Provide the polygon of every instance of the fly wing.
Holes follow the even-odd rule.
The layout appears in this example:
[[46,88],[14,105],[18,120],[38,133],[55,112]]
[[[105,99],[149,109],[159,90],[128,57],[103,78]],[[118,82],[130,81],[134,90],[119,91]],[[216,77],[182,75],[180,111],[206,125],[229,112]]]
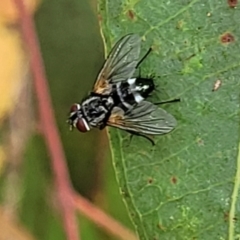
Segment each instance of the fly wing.
[[164,110],[149,102],[143,101],[138,104],[132,109],[128,112],[124,113],[124,112],[121,108],[117,107],[114,108],[110,117],[107,123],[107,125],[140,134],[147,135],[160,135],[165,134],[173,130],[177,123],[174,117],[168,113]]
[[111,51],[100,73],[99,74],[93,89],[93,92],[100,94],[108,94],[111,92],[111,88],[110,83],[115,83],[121,81],[125,81],[130,78],[131,78],[135,71],[138,61],[140,53],[141,38],[135,34],[130,34],[125,36],[117,42]]

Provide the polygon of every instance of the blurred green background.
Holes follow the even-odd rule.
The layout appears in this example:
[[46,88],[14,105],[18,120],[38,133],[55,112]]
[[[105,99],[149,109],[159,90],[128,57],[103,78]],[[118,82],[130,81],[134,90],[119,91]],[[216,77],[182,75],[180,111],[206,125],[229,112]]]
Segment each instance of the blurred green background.
[[[95,129],[87,134],[82,134],[77,131],[70,132],[66,121],[71,105],[76,102],[80,102],[82,98],[88,94],[92,87],[97,75],[103,64],[104,60],[103,44],[101,39],[97,13],[97,2],[84,0],[43,0],[40,5],[35,15],[35,21],[41,49],[57,122],[65,152],[73,186],[77,192],[89,199],[112,216],[128,227],[132,228],[126,209],[122,201],[113,171],[106,133]],[[32,134],[28,140],[24,153],[23,161],[20,167],[20,187],[17,206],[21,221],[36,239],[42,240],[59,239],[66,239],[62,225],[62,221],[56,201],[56,195],[54,191],[53,178],[49,155],[44,141],[36,126],[33,136]],[[79,221],[82,239],[116,239],[105,233],[92,223],[79,214]],[[4,196],[7,186],[6,181],[2,180],[1,185],[1,198],[5,202]],[[37,117],[37,108],[35,112]]]

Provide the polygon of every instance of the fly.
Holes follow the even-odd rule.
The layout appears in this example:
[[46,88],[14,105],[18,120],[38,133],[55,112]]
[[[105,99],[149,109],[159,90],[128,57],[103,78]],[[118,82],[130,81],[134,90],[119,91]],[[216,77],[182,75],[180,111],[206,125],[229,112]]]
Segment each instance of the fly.
[[176,125],[176,121],[174,117],[152,103],[145,100],[154,89],[154,83],[152,78],[133,77],[135,70],[149,53],[151,48],[143,58],[139,62],[141,39],[138,35],[132,34],[128,34],[118,41],[112,49],[103,67],[98,76],[91,93],[79,104],[75,104],[71,107],[68,122],[71,128],[76,127],[80,132],[88,132],[92,127],[96,127],[102,129],[106,126],[110,126],[125,130],[134,134],[143,136],[149,139],[148,135],[158,135],[165,134],[173,130]]

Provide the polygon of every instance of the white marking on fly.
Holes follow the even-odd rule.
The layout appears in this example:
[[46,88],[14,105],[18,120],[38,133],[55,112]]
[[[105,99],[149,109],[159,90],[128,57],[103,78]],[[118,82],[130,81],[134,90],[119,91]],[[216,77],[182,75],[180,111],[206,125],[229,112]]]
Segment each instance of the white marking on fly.
[[144,99],[139,93],[135,92],[133,93],[135,101],[138,103],[144,100]]
[[85,128],[86,126],[87,131],[91,130],[90,129],[89,125],[88,124],[84,118],[82,118]]
[[136,78],[131,78],[127,80],[127,81],[130,86],[134,84],[135,84]]
[[121,83],[118,83],[117,86],[117,92],[119,97],[122,102],[124,102],[124,100],[122,96],[121,87],[120,89]]
[[92,102],[97,99],[98,101],[99,97],[97,96],[93,97],[91,97],[87,99],[84,101],[83,101],[82,105],[87,104],[91,102]]
[[144,85],[142,86],[136,86],[135,89],[137,91],[147,90],[149,87],[148,85]]
[[78,111],[80,108],[80,104],[76,103],[77,109]]

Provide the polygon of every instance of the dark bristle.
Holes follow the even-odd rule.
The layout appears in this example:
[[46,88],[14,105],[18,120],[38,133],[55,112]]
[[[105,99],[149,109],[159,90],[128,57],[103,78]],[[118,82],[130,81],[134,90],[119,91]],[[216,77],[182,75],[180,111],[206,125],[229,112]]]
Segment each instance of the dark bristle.
[[149,48],[149,50],[147,52],[138,63],[136,67],[137,69],[141,64],[146,58],[150,53],[152,50],[152,48]]
[[157,103],[153,103],[156,105],[166,104],[169,103],[180,102],[181,101],[180,98],[176,98],[178,99],[174,99],[167,101],[159,102]]

